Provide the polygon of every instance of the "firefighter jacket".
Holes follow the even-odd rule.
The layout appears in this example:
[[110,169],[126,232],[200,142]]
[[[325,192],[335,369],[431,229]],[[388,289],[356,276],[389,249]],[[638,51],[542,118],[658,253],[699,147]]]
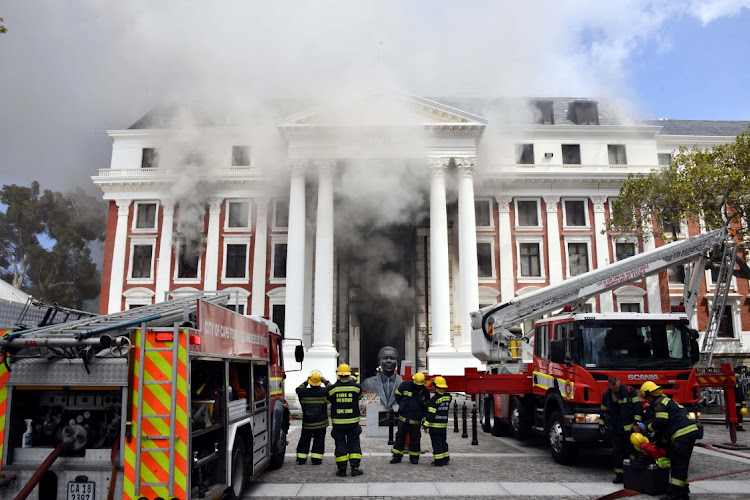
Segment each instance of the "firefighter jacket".
[[735,405],[738,409],[738,410],[745,407],[747,402],[746,401],[746,396],[745,391],[743,385],[736,382],[735,389]]
[[640,422],[642,419],[643,408],[641,400],[636,390],[626,384],[620,384],[619,391],[613,392],[610,387],[604,392],[600,408],[601,410],[601,417],[598,425],[610,427],[614,433],[628,433],[632,431],[634,422]]
[[319,429],[328,427],[328,410],[326,398],[327,389],[331,384],[326,381],[324,386],[308,386],[308,382],[304,381],[296,390],[302,409],[302,429]]
[[430,394],[428,389],[423,385],[418,385],[408,379],[400,384],[395,393],[395,398],[396,402],[399,406],[398,412],[400,421],[413,425],[420,425],[424,416],[425,410],[430,399]]
[[695,432],[697,438],[699,430],[695,420],[690,417],[688,412],[683,406],[664,395],[659,395],[655,400],[653,404],[654,418],[647,424],[647,430],[654,433],[656,439],[669,440],[672,442],[677,438]]
[[359,400],[364,396],[361,387],[351,379],[346,382],[338,381],[327,388],[325,399],[330,405],[331,422],[334,426],[339,425],[358,424],[360,420]]
[[451,395],[446,392],[442,394],[435,393],[429,401],[427,407],[424,425],[426,427],[434,429],[447,429],[450,406],[452,399]]

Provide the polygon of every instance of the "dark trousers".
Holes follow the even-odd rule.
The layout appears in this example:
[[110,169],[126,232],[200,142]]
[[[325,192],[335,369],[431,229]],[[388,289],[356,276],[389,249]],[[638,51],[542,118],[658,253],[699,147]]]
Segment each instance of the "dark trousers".
[[447,429],[443,428],[439,429],[435,428],[430,428],[429,433],[431,440],[434,460],[439,463],[447,463],[449,460],[449,454],[447,440]]
[[420,441],[421,437],[420,430],[421,425],[415,424],[409,424],[405,422],[399,421],[393,449],[392,448],[392,453],[400,457],[404,455],[405,444],[407,433],[409,437],[409,455],[412,463],[418,463],[420,452]]
[[672,444],[671,451],[671,475],[669,489],[669,496],[676,498],[686,498],[689,492],[688,477],[688,468],[694,445],[696,440],[692,433],[690,434],[676,438]]
[[312,463],[317,464],[321,463],[323,457],[326,428],[314,429],[305,429],[303,426],[297,448],[297,460],[305,460],[307,459],[311,441],[312,441],[312,451],[309,453]]
[[613,433],[611,436],[613,459],[613,466],[615,474],[619,474],[623,473],[623,461],[630,445],[629,439],[629,435],[622,433]]
[[360,440],[361,428],[358,424],[334,425],[331,434],[334,440],[335,446],[335,458],[338,469],[346,469],[348,461],[353,469],[359,467],[361,459],[361,451]]

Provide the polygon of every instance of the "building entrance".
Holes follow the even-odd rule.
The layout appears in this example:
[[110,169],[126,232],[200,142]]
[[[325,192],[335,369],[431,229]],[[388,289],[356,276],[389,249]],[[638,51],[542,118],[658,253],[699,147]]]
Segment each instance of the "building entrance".
[[381,315],[369,314],[361,314],[359,318],[360,324],[361,343],[360,380],[364,380],[364,378],[375,375],[379,362],[377,355],[380,349],[388,344],[397,350],[400,359],[404,359],[405,351],[405,329],[396,327],[386,318]]

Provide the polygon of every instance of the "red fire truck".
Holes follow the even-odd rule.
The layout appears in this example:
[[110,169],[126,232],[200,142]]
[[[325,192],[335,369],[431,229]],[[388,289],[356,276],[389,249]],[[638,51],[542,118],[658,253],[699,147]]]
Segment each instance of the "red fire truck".
[[[282,466],[290,415],[283,397],[284,365],[281,334],[275,324],[260,317],[246,317],[223,308],[228,295],[205,295],[178,299],[105,316],[6,334],[0,341],[3,363],[0,367],[0,442],[1,454],[0,498],[24,498],[34,490],[34,498],[66,500],[139,499],[240,498],[246,481],[268,467]],[[301,361],[301,345],[295,356]]]
[[[713,344],[719,325],[714,316],[721,315],[738,248],[726,229],[718,229],[643,253],[531,293],[472,313],[472,347],[474,355],[487,364],[487,371],[466,368],[464,376],[447,377],[450,389],[478,396],[483,429],[496,435],[512,434],[521,441],[536,433],[547,436],[554,460],[561,463],[571,463],[581,445],[599,443],[599,407],[609,376],[616,375],[624,383],[639,386],[646,380],[654,381],[678,402],[693,407],[696,419],[701,386],[734,387],[734,373],[712,378],[713,382],[697,373],[694,364],[706,369],[710,367]],[[676,313],[599,313],[575,312],[591,297],[678,265],[692,262],[693,272],[684,292],[683,302],[689,309]],[[707,332],[703,339],[702,353],[698,343],[699,333],[689,326],[709,251],[724,245],[724,250]],[[562,308],[562,312],[537,321],[532,332],[524,336],[512,327]]]

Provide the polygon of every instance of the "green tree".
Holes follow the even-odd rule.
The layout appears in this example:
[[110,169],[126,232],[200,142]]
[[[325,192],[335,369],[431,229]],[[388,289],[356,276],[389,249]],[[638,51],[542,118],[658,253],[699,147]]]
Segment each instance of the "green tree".
[[5,207],[5,212],[0,212],[0,276],[17,288],[23,288],[33,296],[46,302],[56,302],[64,306],[82,308],[84,301],[98,296],[100,289],[100,274],[91,258],[91,247],[94,242],[103,241],[106,227],[106,206],[102,201],[87,195],[79,188],[66,194],[49,190],[40,193],[39,183],[35,181],[30,186],[4,185],[0,191],[0,201]]
[[[644,236],[655,236],[668,241],[676,237],[681,222],[701,222],[708,229],[715,229],[731,224],[735,228],[745,256],[750,230],[750,130],[738,136],[734,142],[709,148],[694,146],[690,148],[682,147],[672,158],[670,165],[654,170],[649,175],[632,175],[624,182],[617,199],[613,204],[613,212],[609,224],[609,229]],[[739,269],[735,271],[735,276],[750,278],[750,268],[745,260],[738,259]]]

